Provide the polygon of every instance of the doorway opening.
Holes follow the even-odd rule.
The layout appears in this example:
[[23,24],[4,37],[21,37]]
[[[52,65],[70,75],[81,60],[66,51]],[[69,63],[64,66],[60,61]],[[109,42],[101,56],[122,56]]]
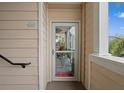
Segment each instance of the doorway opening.
[[52,59],[53,57],[52,64],[52,81],[78,81],[79,79],[79,72],[80,74],[79,67],[79,23],[77,22],[53,22],[52,25]]

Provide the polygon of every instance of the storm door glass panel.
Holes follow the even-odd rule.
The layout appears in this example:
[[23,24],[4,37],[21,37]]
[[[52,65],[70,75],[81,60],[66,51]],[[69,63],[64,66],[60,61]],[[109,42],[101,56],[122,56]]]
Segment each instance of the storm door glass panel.
[[56,51],[55,55],[56,61],[55,59],[56,63],[55,76],[58,77],[73,77],[74,75],[75,58],[75,26],[57,26],[56,29],[56,40],[55,38],[56,42],[55,45],[56,45],[55,49]]

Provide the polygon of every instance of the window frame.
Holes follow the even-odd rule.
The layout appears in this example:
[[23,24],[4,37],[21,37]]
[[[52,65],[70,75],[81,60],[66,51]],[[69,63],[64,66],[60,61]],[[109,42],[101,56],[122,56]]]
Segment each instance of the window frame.
[[108,34],[109,36],[108,29],[108,3],[106,2],[102,2],[98,3],[94,3],[93,14],[93,53],[99,55],[110,55],[108,45],[108,39],[109,41]]
[[108,44],[109,40],[109,33],[108,26],[109,28],[108,21],[108,3],[106,2],[102,3],[104,2],[100,3],[99,4],[99,55],[110,55],[109,50],[109,42]]
[[99,45],[98,43],[99,47],[98,52],[99,50],[98,54],[101,55],[106,55],[118,58],[121,58],[122,61],[122,58],[121,57],[111,56],[113,55],[109,53],[109,21],[108,23],[109,18],[108,20],[109,14],[108,16],[109,10],[108,12],[109,8],[108,10],[109,6],[108,2],[100,2],[99,5],[99,9],[98,7],[99,11],[99,25],[98,23],[99,27],[99,32],[98,30],[99,36],[94,35],[96,36],[94,37],[97,37],[99,39],[99,43],[98,41]]

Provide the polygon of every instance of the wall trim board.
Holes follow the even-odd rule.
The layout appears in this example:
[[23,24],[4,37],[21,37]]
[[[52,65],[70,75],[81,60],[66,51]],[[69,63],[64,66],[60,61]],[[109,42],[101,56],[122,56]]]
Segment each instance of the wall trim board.
[[[47,15],[47,9],[46,10],[44,8],[46,7],[47,8],[47,5],[46,3],[40,2],[39,4],[38,2],[39,12],[38,16],[39,20],[39,33],[38,31],[39,39],[38,41],[39,45],[39,51],[38,49],[39,57],[39,64],[38,68],[40,69],[38,69],[39,77],[38,75],[39,79],[38,85],[39,83],[38,87],[39,85],[39,90],[44,90],[46,88],[47,82],[47,77],[46,79],[47,73],[47,69],[46,65],[47,67],[47,62],[44,62],[47,60],[43,57],[46,57],[46,53],[47,55],[46,51],[48,51],[43,49],[47,47],[46,45],[47,39],[46,40],[47,36],[46,38],[47,25],[45,25],[44,24],[44,20],[47,21],[47,19],[44,19],[44,13],[45,11],[46,13],[46,17]],[[47,24],[47,22],[45,22],[45,24]]]
[[39,43],[38,41],[39,45],[39,52],[38,50],[39,54],[39,64],[38,62],[39,66],[39,84],[38,82],[39,86],[39,89],[43,89],[43,83],[41,83],[43,79],[43,76],[42,78],[43,74],[42,71],[43,73],[43,67],[42,69],[43,63],[42,56],[43,58],[42,52],[43,48],[42,44],[43,44],[42,38],[43,34],[41,33],[42,27],[42,22],[41,24],[42,21],[41,16],[42,12],[41,9],[41,5],[44,3],[38,3],[38,5],[39,9],[38,7],[39,12],[38,16],[39,20],[39,33],[38,31],[39,37]]

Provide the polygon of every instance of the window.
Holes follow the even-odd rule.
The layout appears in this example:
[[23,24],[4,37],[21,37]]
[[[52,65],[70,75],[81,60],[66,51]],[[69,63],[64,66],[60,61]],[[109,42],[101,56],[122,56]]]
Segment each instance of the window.
[[109,27],[108,25],[109,31],[109,53],[113,55],[113,56],[124,57],[124,3],[111,2],[109,3],[108,4],[108,13],[109,17],[108,21]]

